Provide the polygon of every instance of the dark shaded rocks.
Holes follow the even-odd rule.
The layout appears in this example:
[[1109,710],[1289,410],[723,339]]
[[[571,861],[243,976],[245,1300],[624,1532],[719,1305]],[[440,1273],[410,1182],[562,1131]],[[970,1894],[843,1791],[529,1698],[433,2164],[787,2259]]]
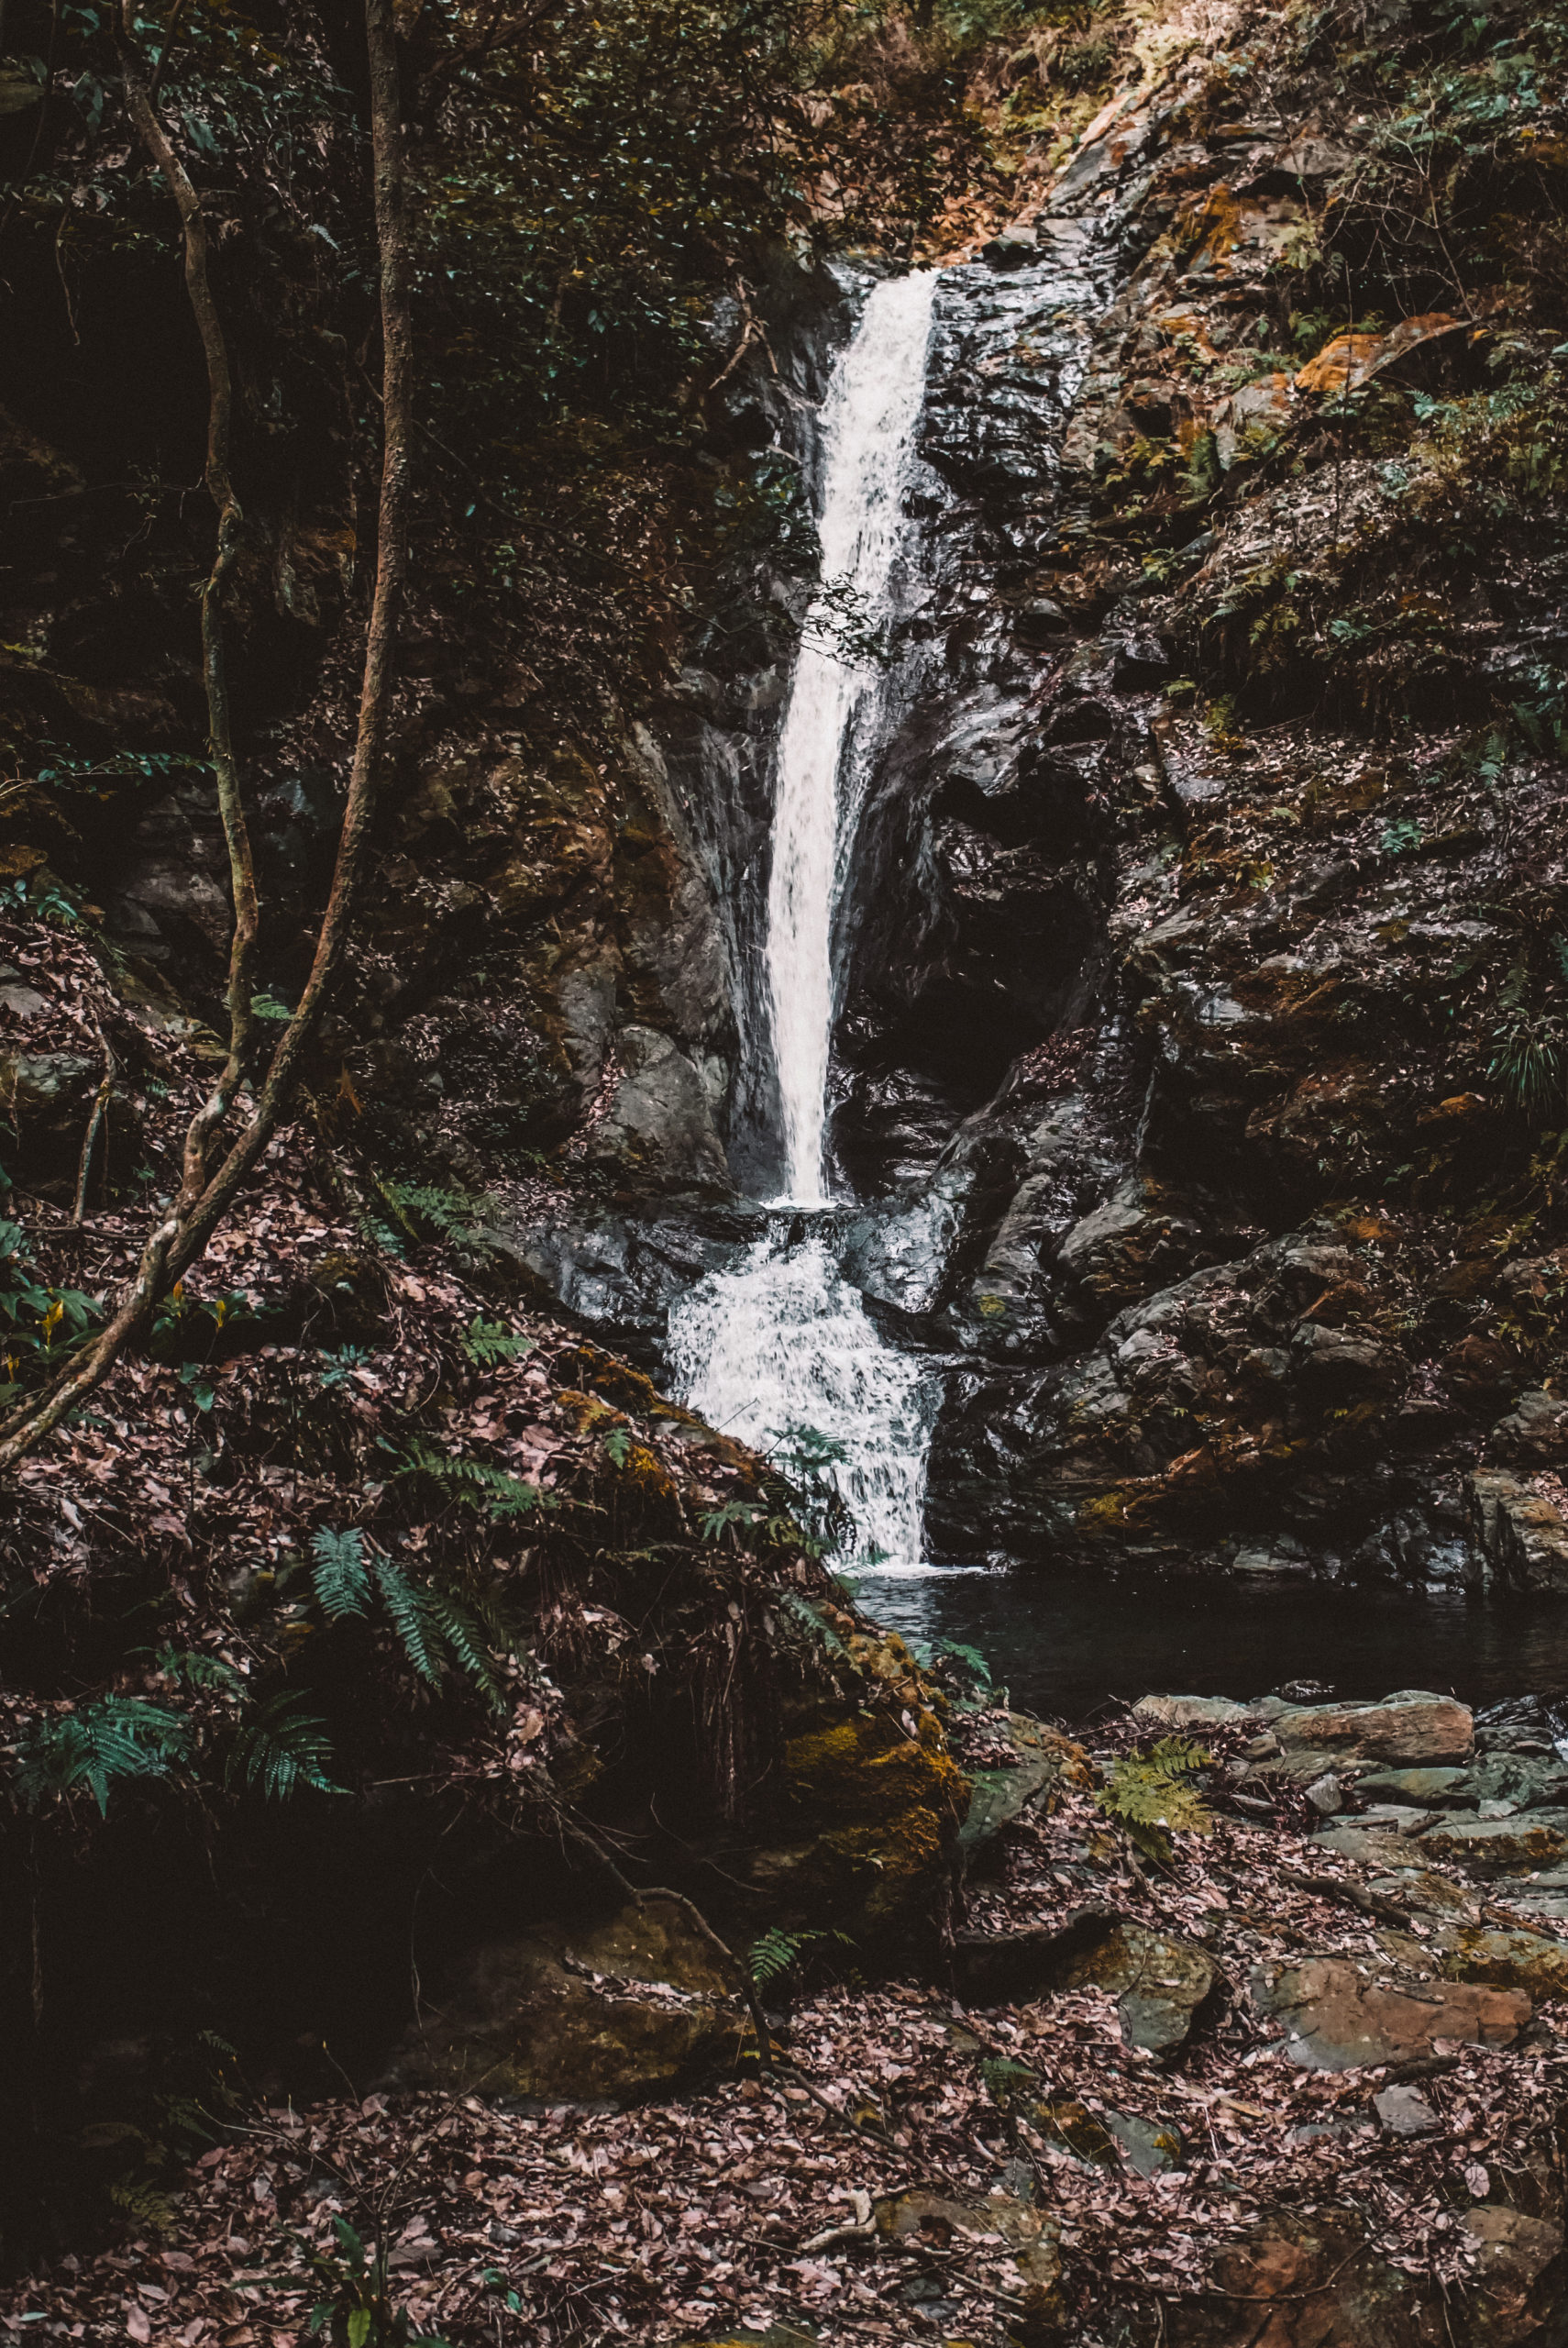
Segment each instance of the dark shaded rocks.
[[749,1880],[766,1901],[768,1919],[815,1925],[825,1917],[867,1947],[897,1934],[928,1938],[945,1911],[957,1833],[967,1808],[968,1784],[949,1755],[935,1716],[923,1712],[919,1734],[911,1735],[888,1712],[857,1712],[792,1736],[786,1744],[777,1814],[767,1845],[748,1855]]
[[1284,2057],[1301,2067],[1334,2072],[1427,2057],[1438,2039],[1508,2047],[1531,2018],[1531,1999],[1520,1991],[1464,1984],[1401,1984],[1379,1979],[1370,1967],[1346,1957],[1310,1957],[1293,1966],[1259,1966],[1251,1977],[1250,1990],[1255,2006],[1284,2027]]
[[1555,1498],[1537,1489],[1527,1478],[1504,1468],[1477,1470],[1467,1480],[1467,1504],[1475,1544],[1485,1565],[1488,1581],[1501,1590],[1523,1593],[1568,1594],[1568,1523]]
[[624,1167],[647,1189],[726,1198],[734,1195],[727,1162],[713,1120],[712,1104],[697,1067],[670,1037],[647,1027],[627,1025],[616,1039],[620,1073],[588,1142],[590,1161],[609,1161]]
[[94,1095],[103,1072],[102,1063],[70,1051],[42,1051],[0,1057],[0,1111],[10,1128],[11,1141],[5,1154],[12,1175],[28,1182],[66,1178],[75,1170]]
[[978,2201],[962,2202],[926,2188],[913,2187],[879,2198],[873,2206],[874,2231],[884,2240],[941,2247],[955,2239],[961,2244],[998,2237],[1008,2245],[1019,2272],[1035,2290],[1048,2290],[1060,2278],[1059,2224],[1052,2216],[1001,2192]]
[[1167,2056],[1180,2049],[1221,1985],[1220,1970],[1201,1947],[1178,1936],[1157,1933],[1104,1908],[1087,1909],[1056,1930],[1028,1930],[1005,1935],[958,1935],[954,1947],[955,1976],[962,1997],[978,2006],[1025,1999],[1091,1983],[1117,1996],[1122,2035],[1128,2044]]
[[1512,1412],[1496,1423],[1486,1444],[1491,1457],[1507,1468],[1555,1468],[1568,1461],[1568,1402],[1539,1390],[1529,1390],[1519,1397]]
[[1052,1789],[1065,1778],[1080,1785],[1088,1780],[1088,1761],[1082,1748],[1059,1733],[1021,1714],[1004,1713],[999,1723],[1017,1756],[1012,1767],[971,1768],[968,1810],[958,1833],[958,1844],[972,1866],[985,1845],[998,1840],[1008,1824],[1039,1802],[1049,1802]]
[[654,1893],[598,1925],[552,1925],[522,1938],[477,1949],[438,2010],[408,2035],[389,2070],[388,2080],[400,2087],[580,2100],[662,2093],[717,2067],[732,2067],[750,2025],[738,1965],[703,1927],[687,1902],[672,1894]]
[[1433,1858],[1452,1863],[1482,1875],[1518,1875],[1561,1864],[1568,1855],[1568,1810],[1490,1817],[1480,1812],[1441,1812],[1420,1834],[1420,1849]]

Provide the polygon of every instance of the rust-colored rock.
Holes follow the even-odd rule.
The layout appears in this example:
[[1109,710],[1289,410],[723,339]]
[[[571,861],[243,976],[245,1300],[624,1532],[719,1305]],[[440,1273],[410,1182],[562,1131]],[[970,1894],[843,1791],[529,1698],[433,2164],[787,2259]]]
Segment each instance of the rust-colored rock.
[[1286,2059],[1304,2068],[1341,2071],[1427,2057],[1439,2039],[1496,2046],[1509,2046],[1531,2018],[1531,1999],[1520,1990],[1472,1984],[1382,1978],[1370,1966],[1342,1957],[1310,1957],[1293,1966],[1257,1966],[1250,1978],[1251,1995],[1262,2012],[1278,2021],[1286,2032],[1282,2050]]

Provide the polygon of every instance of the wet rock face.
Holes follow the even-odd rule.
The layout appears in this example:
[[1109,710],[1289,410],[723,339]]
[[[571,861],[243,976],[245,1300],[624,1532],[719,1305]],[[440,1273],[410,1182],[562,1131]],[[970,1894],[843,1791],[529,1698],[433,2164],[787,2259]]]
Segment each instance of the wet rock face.
[[[944,1203],[922,1277],[891,1294],[869,1242],[853,1268],[954,1364],[933,1451],[927,1533],[935,1555],[1022,1554],[1072,1571],[1132,1564],[1275,1579],[1309,1576],[1541,1592],[1568,1588],[1561,1377],[1563,1279],[1549,1216],[1491,1228],[1476,1208],[1505,1163],[1523,1176],[1532,1141],[1480,1007],[1557,982],[1501,907],[1516,898],[1544,940],[1561,926],[1562,777],[1538,759],[1509,773],[1509,823],[1444,735],[1468,678],[1512,675],[1547,626],[1537,571],[1518,607],[1478,580],[1487,615],[1436,663],[1372,619],[1355,685],[1283,680],[1297,612],[1275,611],[1282,547],[1326,562],[1305,481],[1324,461],[1320,404],[1343,373],[1409,418],[1411,383],[1462,383],[1461,335],[1444,312],[1286,367],[1265,349],[1279,253],[1352,146],[1272,122],[1221,137],[1171,94],[1133,103],[1076,159],[1039,215],[944,276],[938,291],[917,480],[922,574],[842,921],[844,1001],[835,1038],[834,1146],[841,1176],[868,1201]],[[708,747],[688,773],[738,809],[731,858],[740,903],[765,865],[767,725],[712,679],[690,689]],[[1370,466],[1359,461],[1344,508],[1383,571],[1317,583],[1315,657],[1331,668],[1362,623],[1331,619],[1406,586]],[[1168,520],[1165,550],[1144,565],[1130,548],[1151,515]],[[1236,687],[1205,708],[1183,670]]]

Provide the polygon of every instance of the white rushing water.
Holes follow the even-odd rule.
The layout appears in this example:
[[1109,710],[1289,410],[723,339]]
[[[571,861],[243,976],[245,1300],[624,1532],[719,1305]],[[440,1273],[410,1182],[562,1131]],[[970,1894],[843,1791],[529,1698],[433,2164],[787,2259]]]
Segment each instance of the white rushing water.
[[[852,861],[867,757],[874,748],[882,671],[873,659],[849,658],[832,630],[833,611],[820,602],[807,617],[779,734],[767,952],[788,1193],[798,1203],[822,1203],[826,1087],[834,992],[831,949],[833,916]],[[888,617],[896,559],[905,533],[903,494],[922,403],[935,271],[881,283],[870,295],[859,327],[834,372],[823,413],[825,466],[820,535],[823,579],[847,604],[854,622],[874,627]]]
[[918,1362],[886,1345],[866,1313],[860,1294],[841,1277],[823,1234],[809,1231],[791,1246],[781,1229],[754,1244],[737,1269],[704,1279],[671,1316],[668,1364],[689,1406],[723,1431],[781,1459],[787,1469],[803,1434],[825,1437],[839,1456],[833,1478],[856,1522],[856,1556],[908,1567],[920,1557],[929,1401]]
[[[856,1556],[911,1567],[921,1559],[926,1448],[933,1395],[918,1361],[886,1345],[837,1263],[827,1224],[782,1213],[735,1269],[705,1278],[670,1314],[669,1370],[690,1407],[736,1439],[787,1459],[804,1432],[828,1440],[839,1490],[856,1520]],[[834,605],[821,600],[808,618],[780,729],[767,949],[788,1202],[792,1207],[823,1207],[826,1091],[834,1004],[832,936],[834,914],[851,867],[866,778],[878,738],[885,674],[877,660],[849,657],[832,633]],[[848,605],[854,626],[874,631],[891,617],[899,557],[905,538],[904,495],[923,397],[935,273],[923,272],[878,285],[834,372],[823,408],[823,579]]]

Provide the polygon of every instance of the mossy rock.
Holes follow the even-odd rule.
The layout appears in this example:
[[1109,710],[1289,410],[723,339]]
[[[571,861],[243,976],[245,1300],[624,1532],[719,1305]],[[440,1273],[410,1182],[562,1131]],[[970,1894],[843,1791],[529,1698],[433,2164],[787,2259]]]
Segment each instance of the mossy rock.
[[955,1842],[968,1802],[968,1783],[951,1758],[934,1711],[921,1712],[912,1736],[889,1711],[863,1711],[794,1736],[785,1746],[785,1817],[808,1830],[798,1843],[765,1853],[753,1873],[816,1923],[828,1918],[859,1943],[928,1926],[950,1879]]

